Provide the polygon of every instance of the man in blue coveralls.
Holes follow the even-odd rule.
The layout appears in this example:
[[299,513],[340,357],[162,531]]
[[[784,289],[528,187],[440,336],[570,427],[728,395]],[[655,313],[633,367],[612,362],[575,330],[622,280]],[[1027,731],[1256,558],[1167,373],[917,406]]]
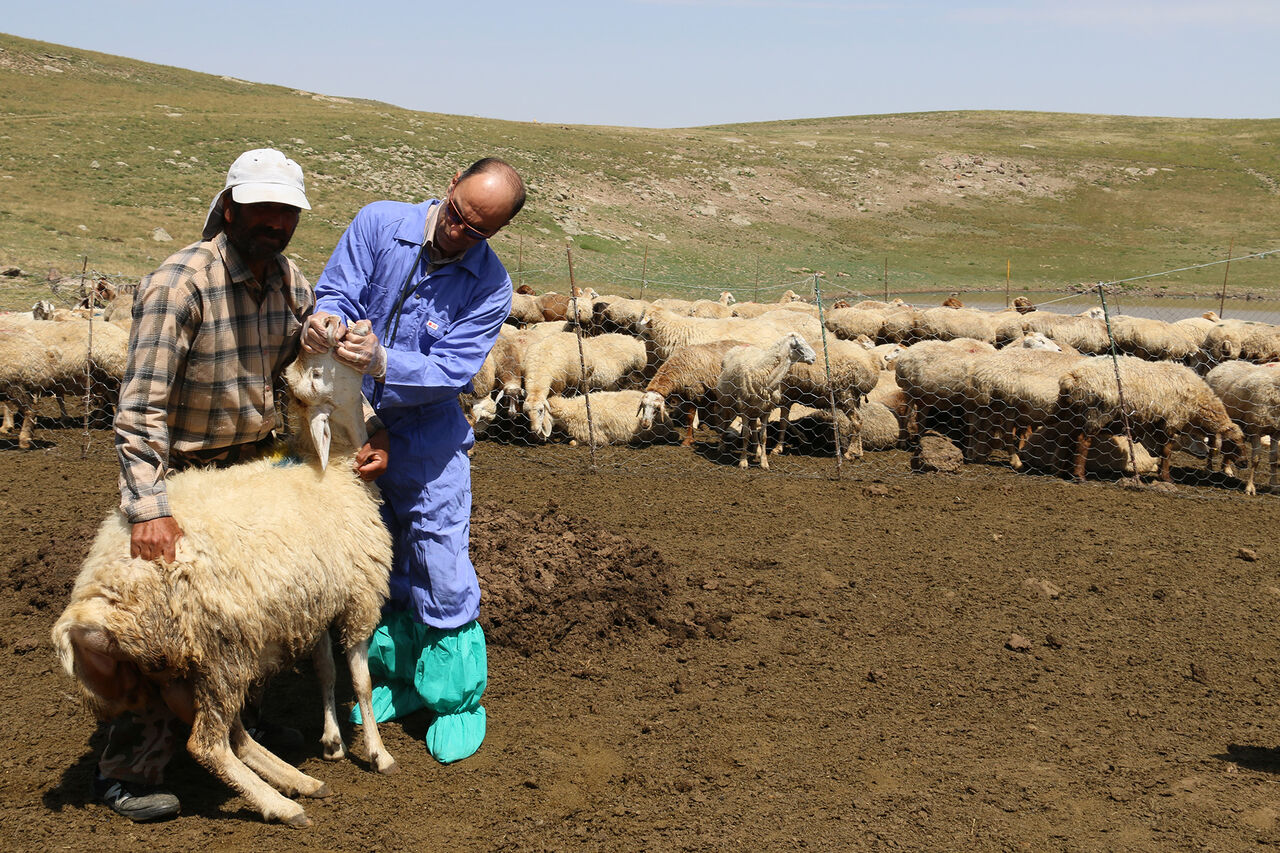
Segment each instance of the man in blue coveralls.
[[[426,707],[436,715],[425,737],[429,752],[445,764],[472,755],[484,739],[485,713],[479,702],[487,682],[486,644],[478,622],[480,589],[468,551],[471,492],[468,452],[475,440],[458,402],[496,340],[513,302],[510,277],[487,242],[519,212],[525,200],[524,182],[508,163],[487,157],[454,175],[444,199],[415,204],[379,200],[363,208],[344,232],[316,285],[316,308],[304,330],[302,345],[313,353],[328,349],[320,330],[324,317],[336,314],[347,328],[337,345],[337,357],[366,373],[364,392],[386,429],[370,442],[389,450],[391,464],[378,482],[384,499],[383,514],[395,544],[389,601],[370,644],[370,667],[375,679],[372,707],[379,723]],[[361,336],[350,327],[364,317],[372,321],[372,333]]]

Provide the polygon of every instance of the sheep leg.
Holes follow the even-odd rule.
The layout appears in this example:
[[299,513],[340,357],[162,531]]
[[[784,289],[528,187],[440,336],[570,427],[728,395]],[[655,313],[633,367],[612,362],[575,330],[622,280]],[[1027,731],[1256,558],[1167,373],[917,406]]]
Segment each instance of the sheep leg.
[[230,732],[230,744],[235,755],[268,784],[287,796],[305,796],[313,798],[322,798],[330,796],[331,792],[326,783],[308,776],[267,749],[250,737],[238,716]]
[[1075,458],[1072,471],[1074,479],[1078,481],[1084,481],[1087,455],[1092,443],[1092,436],[1088,430],[1082,430],[1077,437]]
[[[770,452],[775,455],[779,455],[783,453],[789,425],[789,415],[791,408],[790,404],[785,402],[781,405],[778,426],[778,435],[777,440]],[[767,434],[768,428],[767,421],[762,425],[763,433],[762,439],[767,446]]]
[[332,761],[342,759],[346,753],[338,721],[334,688],[336,674],[331,641],[326,631],[318,641],[313,651],[313,663],[320,683],[323,706],[324,725],[321,739],[323,759]]
[[34,410],[34,398],[29,398],[23,401],[23,405],[20,410],[20,414],[22,419],[22,425],[20,429],[18,445],[20,449],[27,449],[31,448],[34,425],[36,417]]
[[686,432],[681,444],[682,447],[688,447],[692,446],[694,433],[697,425],[696,402],[691,400],[685,403],[686,411]]
[[756,439],[756,453],[760,466],[764,470],[768,470],[767,434],[768,428],[768,417],[767,415],[759,419],[757,428]]
[[1273,432],[1270,436],[1269,467],[1270,465],[1269,491],[1274,493],[1280,480],[1280,468],[1277,464],[1280,451],[1280,432]]
[[1015,425],[1014,430],[1014,434],[1012,442],[1013,448],[1009,455],[1010,466],[1016,471],[1020,470],[1023,466],[1021,459],[1021,455],[1025,448],[1033,432],[1033,428],[1029,425],[1020,427]]
[[1174,437],[1170,436],[1161,447],[1161,455],[1158,472],[1159,479],[1164,482],[1171,482],[1170,466],[1174,443]]
[[979,414],[976,407],[971,407],[966,414],[965,439],[963,457],[966,462],[973,462],[978,458],[977,449],[979,430]]
[[739,462],[737,466],[744,470],[749,467],[748,456],[751,437],[753,419],[744,415],[741,419],[741,441]]
[[353,686],[361,712],[363,730],[369,759],[379,773],[390,775],[399,771],[398,764],[386,749],[380,736],[372,707],[371,696],[372,684],[368,666],[368,643],[366,639],[354,645],[347,650],[347,660]]
[[0,433],[7,434],[11,433],[14,428],[14,421],[13,408],[8,402],[0,403],[0,412],[4,421],[0,425]]
[[845,460],[860,459],[864,454],[861,435],[862,425],[862,420],[859,408],[857,404],[845,407],[845,413],[850,422],[850,432],[848,444],[844,454]]
[[[276,820],[297,828],[309,826],[311,822],[301,806],[285,797],[269,785],[238,757],[231,748],[226,725],[218,723],[217,716],[205,710],[209,698],[207,690],[201,692],[187,747],[193,758],[211,773],[240,794],[269,821]],[[236,733],[241,741],[250,741],[237,715],[235,719]]]
[[1261,462],[1262,457],[1261,448],[1261,433],[1259,432],[1252,436],[1250,440],[1250,445],[1249,470],[1245,490],[1246,495],[1252,496],[1256,495],[1255,474]]

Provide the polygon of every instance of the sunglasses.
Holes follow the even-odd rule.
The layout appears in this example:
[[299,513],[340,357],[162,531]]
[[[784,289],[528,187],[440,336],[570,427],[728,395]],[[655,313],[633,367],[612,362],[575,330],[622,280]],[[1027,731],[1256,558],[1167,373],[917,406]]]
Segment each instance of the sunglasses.
[[469,224],[459,211],[453,200],[452,191],[447,195],[446,217],[451,224],[461,225],[466,236],[477,241],[487,240],[493,236],[497,229],[491,232],[486,232]]

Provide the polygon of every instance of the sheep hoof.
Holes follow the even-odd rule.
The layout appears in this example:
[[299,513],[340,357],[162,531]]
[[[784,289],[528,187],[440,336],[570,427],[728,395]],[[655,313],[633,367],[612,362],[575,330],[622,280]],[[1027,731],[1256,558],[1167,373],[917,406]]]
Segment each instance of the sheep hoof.
[[341,740],[332,744],[326,743],[322,744],[323,747],[322,758],[327,761],[335,761],[343,759],[346,755],[345,745]]
[[391,759],[389,764],[384,766],[377,760],[375,760],[375,767],[380,774],[387,775],[394,775],[400,773],[400,767],[394,759]]
[[326,783],[321,783],[320,787],[313,792],[306,795],[310,798],[317,799],[329,798],[333,793]]
[[306,828],[311,826],[312,822],[304,811],[300,811],[291,817],[283,818],[282,822],[293,828]]

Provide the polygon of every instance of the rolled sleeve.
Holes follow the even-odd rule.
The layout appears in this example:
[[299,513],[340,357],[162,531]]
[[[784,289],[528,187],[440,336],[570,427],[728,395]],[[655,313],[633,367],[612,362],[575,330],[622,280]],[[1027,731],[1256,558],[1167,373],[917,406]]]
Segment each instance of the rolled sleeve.
[[117,452],[121,463],[120,487],[121,507],[132,524],[170,515],[165,483],[170,438],[167,417],[170,394],[177,378],[179,366],[184,363],[194,334],[193,323],[198,319],[198,302],[193,295],[189,270],[177,265],[160,269],[143,284],[135,301],[128,358],[114,422]]

